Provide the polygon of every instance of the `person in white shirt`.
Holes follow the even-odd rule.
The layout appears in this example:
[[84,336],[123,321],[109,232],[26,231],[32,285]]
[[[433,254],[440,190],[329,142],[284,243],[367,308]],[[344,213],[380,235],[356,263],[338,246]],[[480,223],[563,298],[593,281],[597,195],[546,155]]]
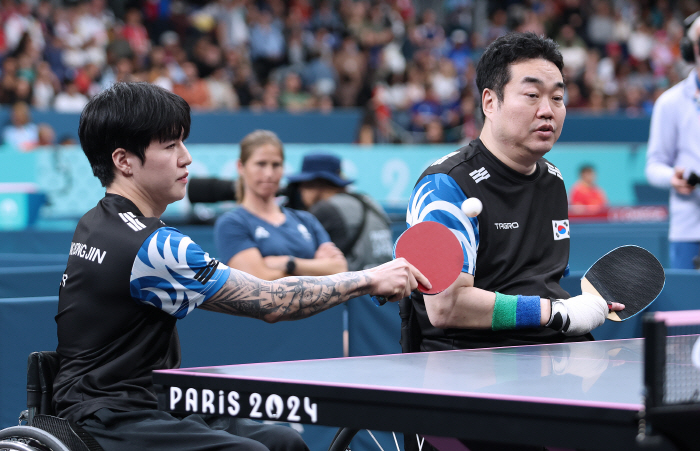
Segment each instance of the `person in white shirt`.
[[65,113],[80,113],[88,102],[89,99],[86,96],[79,92],[77,86],[73,80],[66,80],[65,82],[64,91],[57,94],[54,100],[54,107],[55,111]]
[[687,30],[687,37],[692,45],[695,67],[685,79],[662,94],[654,105],[651,122],[647,153],[646,176],[651,185],[663,188],[670,188],[669,225],[669,267],[679,269],[694,269],[693,259],[700,253],[700,191],[695,188],[695,174],[700,175],[700,79],[698,75],[700,71],[699,41],[700,35],[700,14],[696,13],[694,20]]

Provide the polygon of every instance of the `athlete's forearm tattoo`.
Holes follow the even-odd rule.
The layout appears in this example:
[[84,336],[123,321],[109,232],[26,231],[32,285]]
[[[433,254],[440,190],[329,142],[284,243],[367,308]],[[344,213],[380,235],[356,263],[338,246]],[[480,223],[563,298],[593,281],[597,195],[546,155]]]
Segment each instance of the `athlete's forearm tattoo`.
[[274,281],[261,280],[246,273],[232,269],[228,280],[216,294],[198,307],[207,310],[261,319],[268,322],[274,322],[282,320],[294,320],[308,317],[344,302],[349,299],[369,293],[369,277],[363,272],[352,272],[320,277],[288,277]]

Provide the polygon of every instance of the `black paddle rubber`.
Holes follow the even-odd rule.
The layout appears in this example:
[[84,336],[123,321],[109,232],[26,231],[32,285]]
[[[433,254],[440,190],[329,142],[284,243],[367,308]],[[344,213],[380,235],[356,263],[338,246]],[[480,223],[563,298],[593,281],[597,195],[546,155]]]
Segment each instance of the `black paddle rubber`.
[[625,309],[616,313],[621,320],[628,319],[643,310],[657,298],[665,284],[665,273],[662,266],[655,256],[645,249],[634,245],[625,245],[617,248],[609,252],[594,263],[584,276],[598,292],[608,303],[617,302],[625,305]]

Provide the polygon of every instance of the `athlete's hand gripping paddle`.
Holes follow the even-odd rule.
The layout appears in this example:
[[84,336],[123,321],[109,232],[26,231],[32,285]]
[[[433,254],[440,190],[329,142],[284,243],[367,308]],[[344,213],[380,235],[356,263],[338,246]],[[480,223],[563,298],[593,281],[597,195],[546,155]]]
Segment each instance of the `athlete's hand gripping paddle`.
[[581,280],[582,291],[600,296],[609,304],[617,302],[625,305],[625,309],[620,311],[609,311],[607,318],[614,321],[623,321],[646,309],[659,295],[665,285],[665,273],[662,266],[655,256],[645,249],[634,245],[624,245],[609,252],[596,261],[586,272]]
[[[421,272],[430,282],[433,287],[429,290],[419,283],[418,290],[425,294],[437,294],[449,287],[457,278],[461,272],[464,257],[461,244],[452,231],[442,224],[431,221],[424,221],[412,226],[402,233],[396,242],[394,249],[394,258],[404,258]],[[372,299],[377,306],[385,304],[387,299],[382,296],[373,296]]]

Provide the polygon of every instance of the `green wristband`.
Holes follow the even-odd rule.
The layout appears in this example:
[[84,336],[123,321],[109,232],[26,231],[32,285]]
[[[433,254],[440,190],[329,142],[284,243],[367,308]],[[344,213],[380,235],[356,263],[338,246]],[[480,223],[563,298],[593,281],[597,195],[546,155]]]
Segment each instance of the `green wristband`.
[[516,316],[518,300],[518,296],[506,295],[496,292],[496,296],[492,318],[492,330],[511,330],[516,328]]

